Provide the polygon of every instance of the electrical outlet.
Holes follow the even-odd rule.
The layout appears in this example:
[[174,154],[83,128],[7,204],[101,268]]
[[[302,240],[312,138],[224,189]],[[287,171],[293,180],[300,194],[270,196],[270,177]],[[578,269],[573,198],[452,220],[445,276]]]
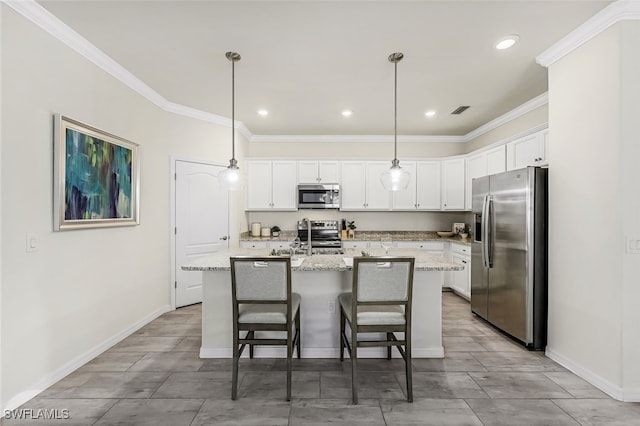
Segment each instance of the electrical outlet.
[[626,236],[626,252],[632,254],[640,254],[640,238]]
[[336,309],[335,301],[333,300],[328,300],[327,303],[328,308],[328,312],[332,314],[335,313]]

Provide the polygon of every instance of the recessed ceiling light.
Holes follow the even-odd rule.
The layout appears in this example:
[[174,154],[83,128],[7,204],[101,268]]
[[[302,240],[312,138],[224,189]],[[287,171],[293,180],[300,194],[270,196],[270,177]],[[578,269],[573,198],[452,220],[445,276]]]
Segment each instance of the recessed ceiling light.
[[431,110],[426,112],[425,111],[425,116],[427,117],[431,117],[435,116],[436,112],[437,111]]
[[260,116],[266,116],[270,113],[268,111],[264,109],[261,109],[257,111]]
[[350,110],[345,110],[341,112],[342,116],[346,117],[350,117],[352,115],[352,111]]
[[495,48],[499,50],[502,50],[507,49],[511,47],[519,40],[519,36],[514,34],[507,37],[501,40],[496,44]]

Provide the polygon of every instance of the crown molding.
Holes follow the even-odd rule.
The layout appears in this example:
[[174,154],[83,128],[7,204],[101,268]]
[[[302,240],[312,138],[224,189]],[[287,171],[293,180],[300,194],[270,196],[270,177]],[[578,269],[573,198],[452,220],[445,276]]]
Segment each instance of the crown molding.
[[464,142],[468,142],[515,119],[548,103],[548,92],[546,92],[524,103],[508,112],[464,135]]
[[[0,0],[7,5],[91,62],[158,107],[167,112],[227,127],[232,127],[231,119],[172,102],[162,96],[48,11],[34,0]],[[511,111],[495,119],[464,135],[443,136],[431,135],[398,135],[398,142],[405,143],[465,143],[510,121],[548,102],[548,94],[546,93],[523,104]],[[393,142],[393,135],[254,135],[241,121],[235,120],[235,128],[246,140],[253,143],[268,142],[306,142],[311,143],[334,142],[389,143]],[[640,17],[640,4],[626,0],[622,0],[612,5],[623,4],[633,4]]]
[[[231,127],[231,119],[199,110],[169,101],[79,34],[40,5],[35,0],[0,0],[30,21],[41,28],[116,79],[160,108],[168,112],[227,127]],[[249,141],[252,134],[242,122],[235,120],[235,128]]]
[[634,0],[619,0],[609,5],[599,12],[548,49],[536,57],[536,62],[542,66],[548,67],[583,44],[590,40],[611,26],[623,20],[640,20],[640,1]]
[[[394,135],[253,135],[249,142],[256,143],[325,143],[329,142],[338,143],[394,143]],[[461,143],[465,142],[462,136],[447,136],[449,135],[437,136],[407,135],[398,135],[398,142],[403,143]]]

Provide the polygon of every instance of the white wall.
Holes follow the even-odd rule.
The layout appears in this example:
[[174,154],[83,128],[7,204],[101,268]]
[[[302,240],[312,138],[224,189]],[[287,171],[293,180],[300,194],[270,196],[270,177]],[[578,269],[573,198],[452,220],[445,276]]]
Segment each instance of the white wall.
[[549,150],[552,167],[550,174],[549,253],[549,338],[547,353],[615,397],[628,399],[632,393],[640,401],[640,370],[637,363],[640,358],[640,315],[637,308],[640,294],[638,288],[639,256],[624,253],[625,237],[640,235],[640,195],[638,191],[637,159],[639,154],[637,106],[640,99],[639,77],[640,57],[637,48],[640,41],[640,24],[636,21],[624,21],[613,26],[550,66],[549,71]]
[[[640,144],[637,139],[640,134],[640,122],[638,116],[640,101],[640,31],[640,23],[636,21],[622,21],[621,26],[621,109],[621,186],[620,190],[622,231],[624,238],[640,239],[640,179],[638,175],[638,159],[640,159]],[[640,401],[640,310],[638,306],[640,299],[640,285],[638,285],[640,274],[640,254],[624,253],[622,259],[623,266],[622,273],[622,362],[623,366],[622,383],[625,400]]]
[[[170,213],[170,159],[172,155],[227,163],[230,156],[230,129],[167,113],[152,104],[2,4],[2,95],[1,216],[2,348],[2,405],[6,406],[28,397],[63,371],[93,352],[107,341],[141,324],[168,308],[170,297],[169,243]],[[141,172],[140,225],[134,227],[52,232],[53,113],[60,113],[140,144]],[[25,253],[26,233],[36,233],[40,240],[40,251]],[[240,151],[246,150],[246,141],[239,140]]]

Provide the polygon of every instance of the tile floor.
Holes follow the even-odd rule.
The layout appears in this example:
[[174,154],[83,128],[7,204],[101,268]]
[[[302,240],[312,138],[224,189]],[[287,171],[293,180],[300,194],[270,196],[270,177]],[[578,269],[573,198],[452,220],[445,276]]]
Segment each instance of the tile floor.
[[70,419],[21,421],[4,419],[3,425],[151,425],[155,426],[206,425],[312,425],[316,424],[375,425],[584,425],[640,425],[640,404],[622,403],[614,400],[538,352],[527,352],[472,315],[467,302],[452,293],[443,293],[443,337],[446,354],[445,359],[414,359],[414,404],[407,403],[405,397],[403,364],[401,360],[360,360],[360,405],[350,404],[350,365],[334,359],[304,359],[295,361],[291,402],[285,402],[285,362],[280,359],[241,360],[238,401],[230,401],[231,361],[227,359],[202,359],[198,358],[201,314],[199,304],[165,314],[40,394],[20,408],[66,411]]

